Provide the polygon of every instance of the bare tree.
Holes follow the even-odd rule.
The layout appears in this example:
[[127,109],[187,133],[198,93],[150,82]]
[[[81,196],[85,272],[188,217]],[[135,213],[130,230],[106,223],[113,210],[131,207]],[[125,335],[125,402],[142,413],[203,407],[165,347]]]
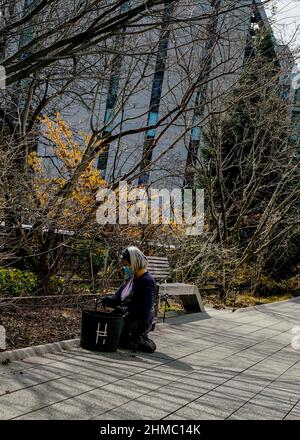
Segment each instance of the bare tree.
[[[52,257],[53,250],[64,246],[55,242],[54,230],[75,222],[64,214],[74,205],[74,195],[83,176],[92,164],[110,161],[111,171],[105,184],[116,188],[120,179],[147,184],[149,173],[156,170],[159,174],[180,176],[184,172],[185,158],[178,159],[183,148],[194,159],[195,151],[191,149],[191,131],[197,130],[200,117],[202,125],[212,115],[226,111],[226,105],[216,111],[217,103],[229,94],[231,88],[238,79],[243,63],[246,42],[252,14],[252,1],[244,2],[228,1],[221,5],[215,1],[169,1],[157,0],[139,1],[130,6],[128,1],[89,0],[85,1],[40,0],[23,2],[2,0],[1,61],[7,72],[7,89],[4,93],[0,110],[1,122],[1,148],[5,159],[2,171],[2,218],[7,228],[5,239],[5,253],[23,259],[36,254],[43,280],[57,270],[59,258]],[[85,119],[82,125],[88,141],[80,143],[81,149],[80,159],[67,170],[51,149],[53,142],[41,128],[41,118],[45,113],[54,119],[58,110],[68,119],[75,138],[79,118]],[[88,207],[78,205],[72,214],[82,220],[76,224],[76,234],[105,234],[90,219],[96,208],[95,204]],[[43,150],[44,166],[48,168],[51,179],[43,186],[44,200],[36,186],[37,175],[29,160],[34,152]],[[31,224],[30,232],[25,234],[22,226],[24,222]],[[50,252],[50,264],[44,262]],[[61,179],[59,184],[53,184],[53,179]]]

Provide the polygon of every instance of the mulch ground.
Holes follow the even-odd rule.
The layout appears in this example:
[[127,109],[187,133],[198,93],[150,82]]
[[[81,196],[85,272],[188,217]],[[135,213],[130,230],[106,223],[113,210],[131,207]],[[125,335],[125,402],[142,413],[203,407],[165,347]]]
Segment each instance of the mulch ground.
[[9,350],[65,340],[69,339],[78,338],[80,334],[81,317],[81,313],[80,309],[44,307],[33,309],[23,309],[14,311],[0,312],[0,324],[4,326],[6,331],[6,349]]
[[[0,311],[0,325],[4,326],[6,331],[6,350],[10,350],[48,343],[56,342],[80,337],[81,319],[81,311],[79,308],[49,307],[44,306],[42,307],[19,307],[13,310],[5,311]],[[91,309],[93,305],[88,304],[86,308]],[[171,301],[172,305],[176,303],[176,301]]]

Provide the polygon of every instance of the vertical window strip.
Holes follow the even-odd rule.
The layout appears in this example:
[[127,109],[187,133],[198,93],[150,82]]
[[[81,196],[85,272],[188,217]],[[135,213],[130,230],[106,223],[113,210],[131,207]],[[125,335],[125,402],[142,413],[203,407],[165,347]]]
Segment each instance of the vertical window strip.
[[[22,29],[20,36],[19,43],[19,48],[23,47],[30,42],[33,38],[33,29],[32,25],[28,24]],[[37,0],[25,0],[23,10],[23,16],[25,16],[33,10],[37,5]],[[24,53],[22,56],[23,59],[27,57],[29,53]]]
[[[168,50],[170,32],[167,28],[169,20],[173,14],[174,8],[175,6],[173,0],[165,0],[162,27],[160,34],[155,69],[152,88],[147,123],[147,125],[154,125],[157,123],[159,115],[159,109],[161,98]],[[151,128],[146,133],[143,149],[143,160],[141,166],[141,171],[143,171],[150,163],[152,159],[153,145],[156,133],[156,128]],[[139,184],[144,184],[148,182],[149,178],[149,171],[140,175],[139,180]]]
[[203,74],[203,84],[198,88],[195,100],[195,108],[193,118],[186,163],[185,180],[184,185],[188,185],[192,183],[194,173],[192,169],[198,156],[198,152],[201,140],[201,121],[207,94],[209,76],[212,65],[213,55],[212,51],[214,46],[215,38],[218,33],[219,18],[218,14],[222,5],[222,0],[211,0],[211,4],[212,12],[215,14],[207,25],[207,34],[210,36],[207,40],[204,46],[204,60],[205,66]]
[[[15,96],[17,96],[19,110],[23,111],[25,107],[27,90],[28,90],[30,86],[31,80],[30,78],[24,78],[12,87],[15,89]],[[29,21],[22,29],[20,33],[19,42],[19,49],[21,49],[29,43],[31,42],[34,37],[34,30],[33,26]],[[25,0],[23,8],[23,17],[27,16],[37,5],[39,0]],[[19,58],[21,61],[25,59],[33,53],[30,49],[21,54]]]
[[[104,117],[104,122],[105,128],[103,131],[104,136],[112,132],[113,128],[114,110],[117,101],[120,79],[120,75],[122,66],[123,56],[118,54],[113,59],[112,64],[112,68],[109,83],[108,93],[105,112]],[[107,166],[110,145],[107,145],[104,151],[99,155],[98,159],[97,168],[102,171],[103,177],[105,177],[106,170]],[[126,27],[123,28],[123,33],[118,35],[116,38],[116,47],[121,49],[124,45],[125,41],[125,33]],[[127,12],[130,7],[130,1],[126,1],[126,2],[122,4],[120,8],[121,12]]]

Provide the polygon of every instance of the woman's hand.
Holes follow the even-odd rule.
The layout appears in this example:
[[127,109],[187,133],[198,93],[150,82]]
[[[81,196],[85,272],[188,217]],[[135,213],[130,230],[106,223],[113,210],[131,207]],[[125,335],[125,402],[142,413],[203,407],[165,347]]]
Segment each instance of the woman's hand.
[[117,306],[116,308],[115,306],[115,311],[121,314],[126,314],[128,312],[128,308],[125,306]]

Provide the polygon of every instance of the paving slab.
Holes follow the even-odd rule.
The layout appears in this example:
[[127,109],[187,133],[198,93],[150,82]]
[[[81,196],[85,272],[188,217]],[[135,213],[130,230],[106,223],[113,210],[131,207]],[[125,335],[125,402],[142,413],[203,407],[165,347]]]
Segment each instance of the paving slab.
[[[38,352],[26,350],[11,356],[12,361],[0,367],[0,419],[19,419],[28,420],[45,419],[148,420],[214,420],[231,419],[240,420],[277,419],[300,420],[300,349],[291,344],[295,334],[291,331],[300,321],[300,298],[292,300],[244,309],[239,311],[207,309],[206,313],[188,314],[167,319],[166,324],[159,323],[152,337],[157,345],[157,351],[153,354],[134,353],[127,350],[119,350],[114,353],[102,353],[83,350],[73,341],[68,349],[62,349],[63,344],[52,346],[49,350],[40,347]],[[60,346],[58,352],[53,349]]]

